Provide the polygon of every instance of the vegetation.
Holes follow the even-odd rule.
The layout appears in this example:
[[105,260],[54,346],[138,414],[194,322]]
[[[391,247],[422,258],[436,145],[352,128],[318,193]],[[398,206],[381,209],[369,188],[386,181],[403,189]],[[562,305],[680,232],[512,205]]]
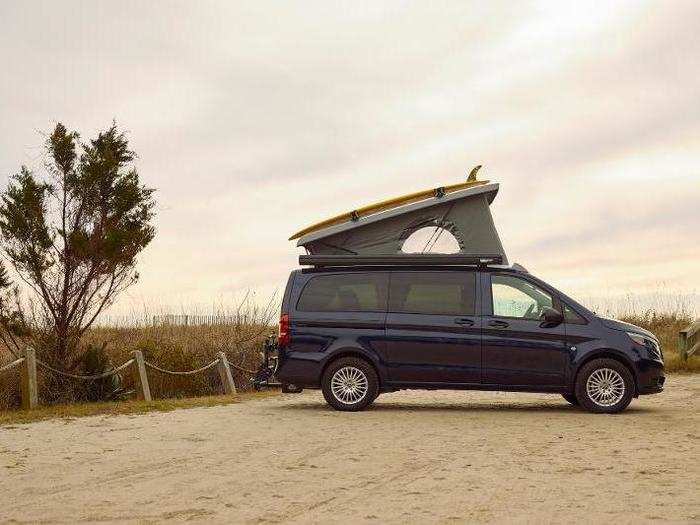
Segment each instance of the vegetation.
[[[256,370],[260,360],[259,353],[264,339],[276,330],[271,324],[277,306],[272,303],[265,307],[259,307],[247,298],[227,315],[228,324],[206,326],[186,326],[152,323],[148,324],[142,323],[138,326],[106,327],[92,327],[83,335],[83,344],[89,348],[102,348],[105,361],[102,366],[110,369],[130,359],[134,350],[142,350],[147,360],[165,369],[179,371],[196,369],[216,358],[218,352],[225,352],[231,364],[234,381],[238,389],[244,391],[250,388],[251,371]],[[154,399],[218,395],[221,391],[220,379],[215,368],[189,376],[176,376],[166,375],[148,369],[149,382]],[[19,374],[13,371],[0,374],[0,409],[20,406]],[[71,390],[72,396],[64,396],[60,402],[66,403],[104,399],[108,396],[90,396],[90,387],[101,387],[100,381],[85,381],[69,380],[74,384],[83,384],[82,388]],[[45,393],[55,385],[53,374],[40,367],[38,371],[39,390],[42,404],[56,403],[56,392]],[[118,375],[115,383],[109,385],[111,391],[120,392],[119,398],[131,398],[133,393],[133,377],[127,370]],[[6,363],[12,358],[9,353],[0,346],[0,363]],[[130,324],[137,325],[137,318]]]
[[[88,143],[80,143],[78,134],[58,123],[46,142],[45,176],[39,177],[24,165],[0,195],[0,245],[19,285],[13,285],[5,268],[0,266],[0,338],[10,353],[17,357],[26,344],[33,344],[40,358],[54,367],[73,372],[100,373],[105,360],[99,356],[102,347],[90,348],[87,356],[79,341],[104,309],[110,306],[121,292],[137,281],[136,258],[154,237],[154,190],[141,184],[138,173],[132,164],[137,155],[129,149],[127,138],[113,125]],[[66,394],[58,379],[51,391],[71,397],[69,387]]]

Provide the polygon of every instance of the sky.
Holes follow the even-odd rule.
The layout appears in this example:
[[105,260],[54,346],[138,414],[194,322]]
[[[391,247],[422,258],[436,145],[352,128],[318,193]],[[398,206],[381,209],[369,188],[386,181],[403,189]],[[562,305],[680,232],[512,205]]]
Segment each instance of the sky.
[[43,135],[59,121],[88,139],[115,121],[128,135],[143,183],[157,188],[157,236],[139,259],[140,282],[121,297],[110,312],[207,310],[232,307],[250,289],[260,303],[281,291],[300,251],[287,237],[305,225],[373,201],[463,180],[474,165],[484,164],[479,177],[501,183],[492,211],[508,257],[574,297],[617,300],[629,294],[697,297],[700,282],[700,3],[695,1],[527,2],[333,2],[327,0],[296,2],[100,2],[1,2],[0,12],[0,185],[23,164],[41,173]]

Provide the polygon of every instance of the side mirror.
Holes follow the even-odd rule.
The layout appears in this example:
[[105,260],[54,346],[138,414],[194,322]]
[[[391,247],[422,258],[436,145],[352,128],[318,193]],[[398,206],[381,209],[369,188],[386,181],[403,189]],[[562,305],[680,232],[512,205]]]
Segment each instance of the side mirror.
[[564,321],[564,317],[562,313],[550,307],[545,307],[542,312],[541,316],[540,316],[543,321],[543,325],[546,325],[552,327],[556,326],[560,324]]

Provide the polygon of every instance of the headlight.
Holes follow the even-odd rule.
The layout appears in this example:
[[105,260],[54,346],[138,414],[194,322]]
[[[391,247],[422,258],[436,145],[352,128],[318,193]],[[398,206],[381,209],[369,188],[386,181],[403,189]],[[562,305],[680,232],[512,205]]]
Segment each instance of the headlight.
[[632,332],[626,332],[632,341],[638,344],[643,346],[647,346],[648,344],[649,338],[646,337],[640,334]]
[[653,339],[635,332],[626,332],[629,338],[634,342],[642,346],[646,347],[650,357],[656,360],[663,360],[663,356],[659,344]]

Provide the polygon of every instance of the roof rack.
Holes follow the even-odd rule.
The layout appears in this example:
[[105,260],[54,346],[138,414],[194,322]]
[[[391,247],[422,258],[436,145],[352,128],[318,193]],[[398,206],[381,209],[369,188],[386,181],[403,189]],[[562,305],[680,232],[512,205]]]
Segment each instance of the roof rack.
[[397,254],[393,255],[299,255],[299,265],[306,266],[322,267],[329,266],[430,266],[441,265],[464,266],[476,266],[499,265],[503,263],[503,256],[499,254]]

